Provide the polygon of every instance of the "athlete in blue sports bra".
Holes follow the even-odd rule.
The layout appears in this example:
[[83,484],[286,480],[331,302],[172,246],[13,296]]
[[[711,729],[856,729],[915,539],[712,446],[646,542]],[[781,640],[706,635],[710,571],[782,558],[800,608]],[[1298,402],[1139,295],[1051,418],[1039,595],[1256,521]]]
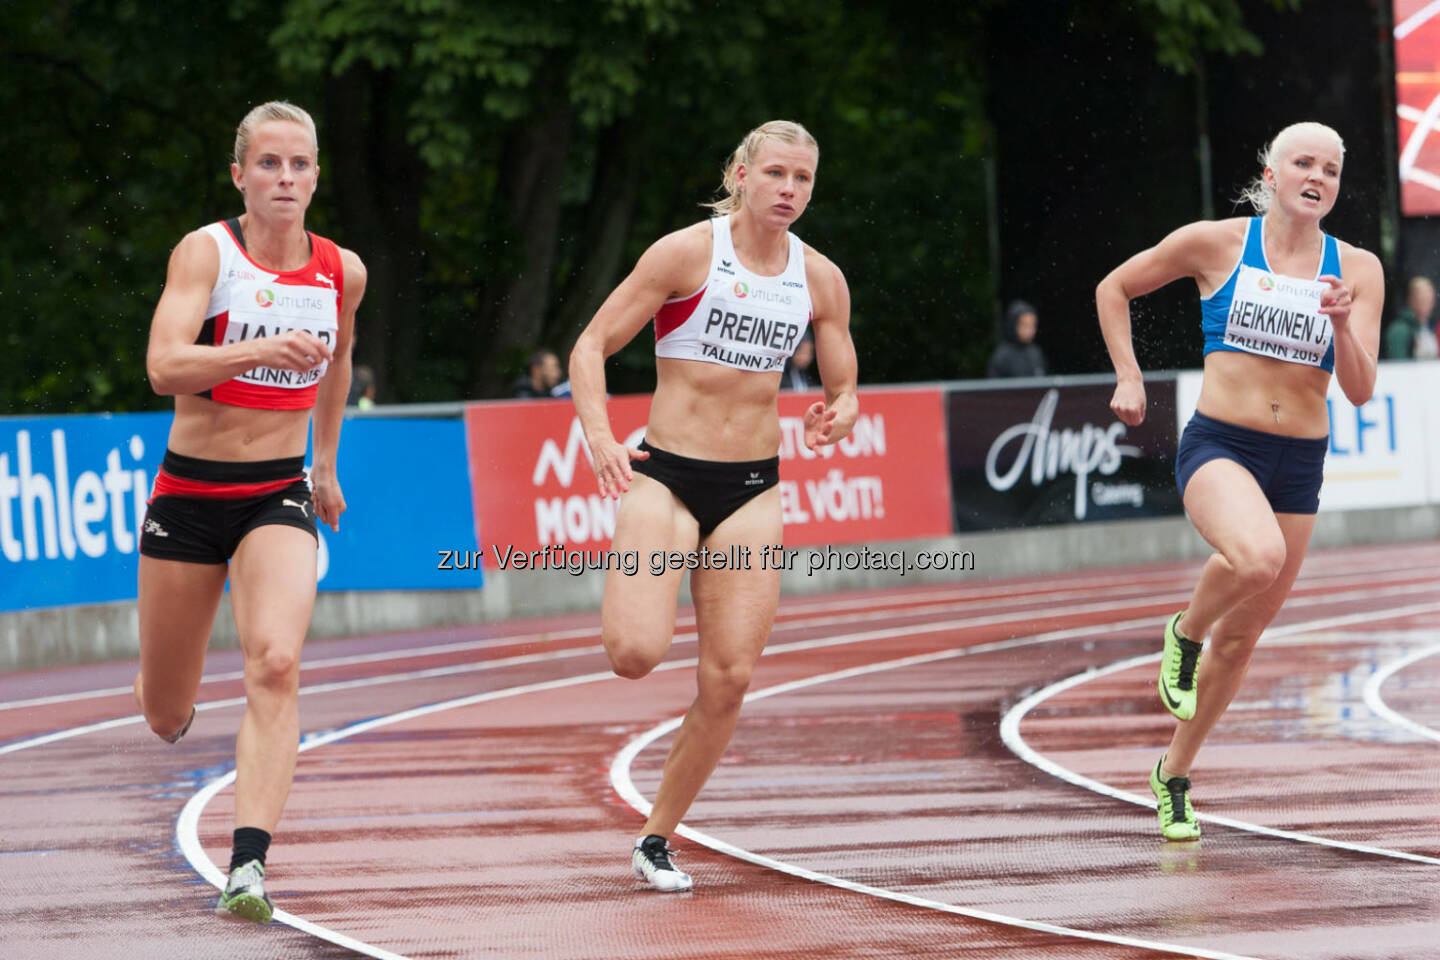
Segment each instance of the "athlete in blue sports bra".
[[1337,198],[1345,149],[1337,132],[1319,123],[1298,123],[1283,129],[1261,155],[1263,172],[1244,194],[1261,216],[1189,223],[1115,269],[1096,288],[1099,322],[1118,377],[1110,408],[1132,427],[1145,418],[1145,391],[1131,341],[1129,301],[1185,276],[1195,279],[1201,294],[1205,374],[1196,413],[1182,434],[1175,468],[1186,511],[1197,530],[1216,550],[1205,565],[1188,607],[1170,618],[1166,627],[1158,693],[1179,721],[1170,746],[1149,775],[1163,835],[1170,840],[1197,839],[1201,832],[1189,799],[1189,770],[1202,744],[1240,687],[1256,642],[1286,599],[1300,569],[1315,522],[1329,429],[1326,395],[1332,372],[1347,398],[1357,406],[1369,400],[1375,385],[1384,279],[1376,256],[1324,234],[1318,226]]

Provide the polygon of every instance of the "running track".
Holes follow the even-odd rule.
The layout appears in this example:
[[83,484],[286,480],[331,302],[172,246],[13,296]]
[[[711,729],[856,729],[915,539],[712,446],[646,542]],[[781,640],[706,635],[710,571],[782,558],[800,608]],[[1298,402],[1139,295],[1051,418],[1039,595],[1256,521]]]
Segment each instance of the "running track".
[[0,934],[4,958],[408,957],[627,958],[841,957],[1126,958],[1440,958],[1440,631],[1440,545],[1317,552],[1255,659],[1250,678],[1193,774],[1206,837],[1192,844],[1160,843],[1145,777],[1172,729],[1153,692],[1157,625],[1187,597],[1195,564],[786,599],[731,749],[675,841],[697,891],[673,897],[638,889],[629,877],[628,848],[655,787],[674,724],[693,694],[694,635],[685,617],[667,663],[638,685],[608,676],[591,615],[312,643],[306,650],[301,707],[306,738],[294,789],[271,856],[270,887],[289,924],[258,930],[212,917],[214,862],[228,859],[233,741],[240,713],[236,653],[212,655],[195,727],[180,747],[166,747],[135,721],[128,689],[133,663],[0,675]]

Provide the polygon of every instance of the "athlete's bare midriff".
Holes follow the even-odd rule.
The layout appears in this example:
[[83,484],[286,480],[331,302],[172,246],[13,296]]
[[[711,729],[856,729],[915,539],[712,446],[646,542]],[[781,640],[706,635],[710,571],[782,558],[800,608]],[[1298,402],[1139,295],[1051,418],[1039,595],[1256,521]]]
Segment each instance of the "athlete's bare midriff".
[[311,413],[310,409],[288,410],[273,410],[246,408],[220,403],[199,396],[176,396],[175,417],[170,431],[169,448],[177,454],[216,461],[258,461],[304,456]]
[[657,386],[651,407],[646,439],[653,445],[676,455],[715,461],[747,461],[765,459],[777,455],[781,438],[776,404],[781,374],[739,370],[709,362],[657,357]]
[[1293,437],[1322,438],[1329,435],[1329,422],[1326,398],[1330,374],[1322,369],[1236,351],[1214,351],[1205,357],[1202,391],[1196,407],[1199,412],[1212,418],[1258,431]]

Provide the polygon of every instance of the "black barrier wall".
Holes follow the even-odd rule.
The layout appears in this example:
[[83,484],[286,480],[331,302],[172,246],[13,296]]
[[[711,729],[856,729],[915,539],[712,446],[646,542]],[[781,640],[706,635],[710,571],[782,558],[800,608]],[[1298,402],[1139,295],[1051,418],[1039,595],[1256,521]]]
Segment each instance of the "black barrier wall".
[[1147,418],[1138,428],[1125,427],[1107,407],[1114,388],[1111,384],[1040,387],[997,387],[947,392],[946,405],[954,528],[956,532],[1173,515],[1183,511],[1172,473],[1177,443],[1174,380],[1147,383]]

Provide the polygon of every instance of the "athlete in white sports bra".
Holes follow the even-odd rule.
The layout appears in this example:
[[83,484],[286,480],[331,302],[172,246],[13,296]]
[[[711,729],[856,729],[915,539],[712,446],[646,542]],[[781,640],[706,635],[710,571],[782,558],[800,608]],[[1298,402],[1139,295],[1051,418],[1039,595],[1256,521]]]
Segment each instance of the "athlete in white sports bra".
[[[809,203],[818,161],[818,145],[799,124],[775,120],[751,131],[734,152],[725,172],[726,198],[713,205],[718,216],[663,237],[650,247],[597,313],[575,345],[569,364],[574,401],[591,450],[602,495],[622,498],[612,547],[644,553],[748,548],[753,558],[782,539],[777,453],[781,438],[776,402],[783,365],[810,326],[827,399],[812,405],[805,414],[805,443],[813,450],[847,436],[858,413],[855,352],[849,333],[849,294],[837,266],[787,231]],[[732,735],[752,670],[767,641],[779,600],[779,570],[761,569],[758,559],[750,569],[694,569],[691,577],[699,646],[698,692],[671,749],[652,812],[631,855],[635,875],[660,891],[687,890],[692,880],[671,863],[667,840],[713,770]],[[666,570],[658,575],[608,576],[602,610],[604,644],[614,670],[622,677],[643,678],[669,650],[683,570]],[[655,318],[658,381],[644,441],[637,450],[616,441],[606,415],[604,363]]]

